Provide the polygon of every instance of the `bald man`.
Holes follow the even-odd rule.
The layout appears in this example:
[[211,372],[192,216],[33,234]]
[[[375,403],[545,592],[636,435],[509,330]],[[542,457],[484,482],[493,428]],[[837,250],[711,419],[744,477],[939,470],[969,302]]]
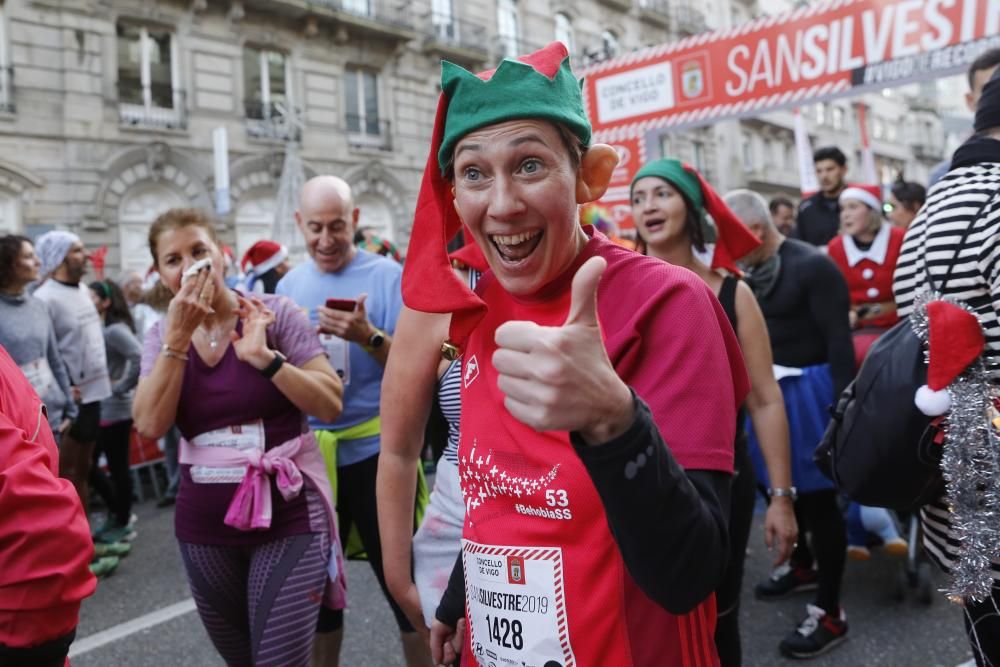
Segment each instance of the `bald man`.
[[[352,241],[359,222],[359,209],[355,206],[349,185],[335,176],[318,176],[308,181],[302,189],[295,221],[304,237],[310,259],[292,270],[277,284],[276,293],[289,297],[306,310],[318,332],[331,363],[344,383],[344,407],[341,417],[333,424],[309,417],[324,456],[337,503],[341,541],[348,556],[353,554],[352,546],[359,540],[398,622],[408,666],[431,664],[426,646],[385,588],[377,518],[375,484],[380,447],[379,402],[384,367],[402,303],[400,290],[401,270],[399,263],[355,247]],[[343,613],[321,608],[313,665],[336,665],[343,633]],[[353,525],[360,540],[347,539]]]

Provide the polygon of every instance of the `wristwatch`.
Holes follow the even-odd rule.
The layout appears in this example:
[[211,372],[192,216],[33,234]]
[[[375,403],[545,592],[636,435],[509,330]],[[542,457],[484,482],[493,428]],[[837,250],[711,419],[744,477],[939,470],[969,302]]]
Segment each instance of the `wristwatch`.
[[788,497],[794,501],[797,497],[797,488],[793,486],[788,488],[768,488],[767,491],[769,497]]
[[285,362],[285,357],[279,352],[274,352],[274,358],[269,365],[259,371],[264,378],[271,379],[278,371]]
[[373,332],[369,337],[366,344],[363,346],[366,351],[370,353],[380,348],[384,345],[386,338],[385,333],[379,329],[373,327]]

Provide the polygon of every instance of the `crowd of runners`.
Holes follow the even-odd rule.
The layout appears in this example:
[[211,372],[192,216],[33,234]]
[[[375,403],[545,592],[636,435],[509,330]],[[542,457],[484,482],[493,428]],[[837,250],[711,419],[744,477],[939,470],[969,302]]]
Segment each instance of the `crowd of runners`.
[[[940,498],[920,510],[921,545],[911,545],[896,513],[846,500],[813,460],[835,404],[880,336],[907,315],[931,276],[954,275],[945,291],[970,306],[984,326],[986,368],[994,369],[1000,341],[1000,51],[985,52],[968,72],[976,131],[928,186],[901,180],[889,189],[847,182],[848,159],[838,146],[815,151],[819,191],[799,204],[744,189],[719,194],[698,170],[669,156],[647,162],[631,180],[632,237],[589,207],[604,194],[619,156],[595,141],[564,45],[555,43],[479,75],[444,62],[436,122],[406,258],[364,226],[350,186],[335,174],[313,177],[301,190],[295,218],[306,253],[298,262],[278,243],[259,240],[237,264],[207,210],[171,209],[149,227],[150,272],[89,281],[85,244],[69,230],[0,240],[0,665],[62,666],[75,635],[80,605],[142,538],[134,513],[129,451],[134,439],[158,440],[168,460],[169,486],[159,505],[173,508],[178,551],[202,624],[227,665],[337,665],[352,595],[343,561],[366,558],[394,615],[406,665],[741,665],[739,606],[745,593],[769,600],[807,589],[813,596],[776,650],[790,658],[810,658],[834,648],[848,636],[849,616],[840,599],[845,561],[869,559],[874,548],[904,558],[916,546],[947,572],[961,547],[951,531],[951,507]],[[976,665],[1000,664],[1000,559],[994,559],[992,597],[961,600]],[[761,509],[772,572],[743,572],[755,509]]]

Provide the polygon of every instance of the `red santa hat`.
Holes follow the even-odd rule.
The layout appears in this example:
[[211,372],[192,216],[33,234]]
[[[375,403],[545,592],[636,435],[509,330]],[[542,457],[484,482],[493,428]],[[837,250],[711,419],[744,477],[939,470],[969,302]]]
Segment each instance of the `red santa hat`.
[[877,185],[861,184],[850,184],[841,193],[838,200],[841,204],[846,200],[852,199],[860,201],[868,206],[868,207],[881,213],[883,204],[881,186]]
[[244,272],[260,276],[281,264],[288,256],[288,251],[285,246],[269,240],[260,240],[251,246],[244,255],[241,261],[241,266]]
[[926,415],[934,417],[946,414],[951,409],[951,400],[946,388],[981,355],[985,346],[985,338],[981,325],[974,314],[954,304],[938,300],[928,303],[928,367],[927,384],[919,388],[915,397],[915,404]]

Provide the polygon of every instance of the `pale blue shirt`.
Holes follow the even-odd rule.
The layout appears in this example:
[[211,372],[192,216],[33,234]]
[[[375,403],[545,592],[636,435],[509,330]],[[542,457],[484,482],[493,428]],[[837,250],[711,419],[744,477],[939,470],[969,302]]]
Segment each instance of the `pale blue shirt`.
[[[377,328],[393,335],[402,305],[401,288],[402,267],[394,261],[358,248],[356,255],[340,272],[322,273],[310,259],[288,272],[277,285],[276,293],[287,296],[306,311],[312,325],[318,326],[317,307],[323,305],[328,298],[356,299],[363,293],[367,294],[365,305],[369,321]],[[340,430],[362,423],[378,415],[383,367],[357,343],[346,343],[346,359],[330,359],[335,369],[346,364],[342,415],[335,423],[328,423],[309,416],[310,427],[316,430]],[[339,443],[337,459],[338,467],[359,462],[377,454],[381,446],[378,436]],[[337,346],[324,345],[328,352],[337,350]]]

